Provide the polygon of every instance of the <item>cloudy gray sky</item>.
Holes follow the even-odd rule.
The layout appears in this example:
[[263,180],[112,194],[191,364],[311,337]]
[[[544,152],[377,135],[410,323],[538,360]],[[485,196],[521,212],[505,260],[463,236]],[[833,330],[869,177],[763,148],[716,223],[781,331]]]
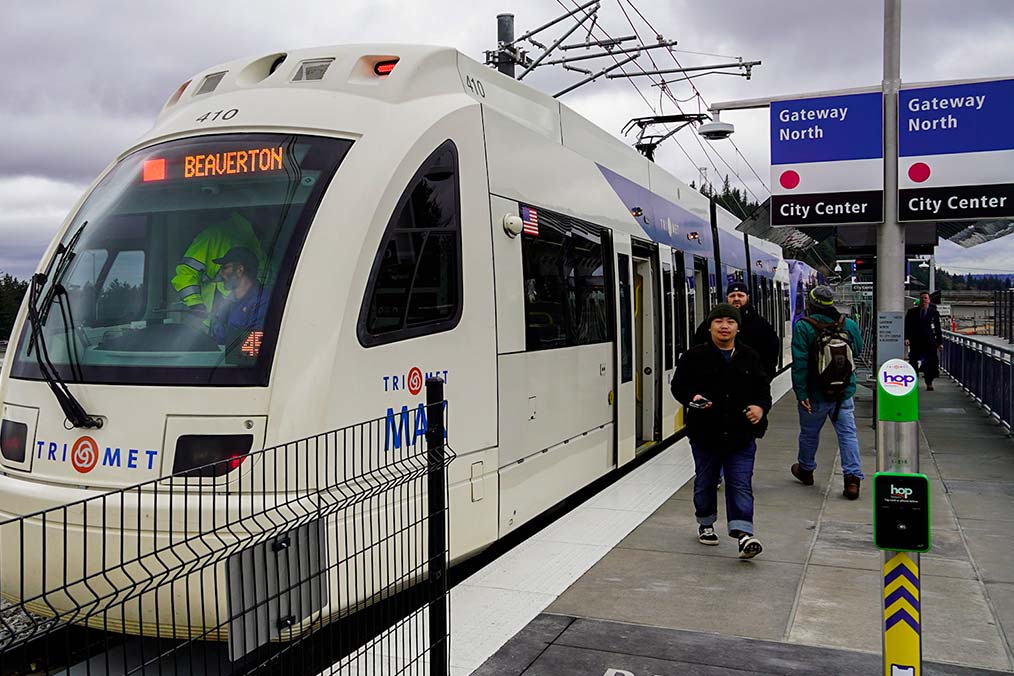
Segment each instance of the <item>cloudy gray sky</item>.
[[[297,4],[263,0],[236,0],[155,2],[132,0],[3,0],[0,4],[0,61],[6,66],[0,90],[0,269],[24,277],[33,272],[41,252],[74,202],[109,161],[150,126],[166,98],[196,71],[239,57],[320,44],[385,41],[448,44],[479,60],[495,44],[497,12],[514,12],[519,32],[543,23],[562,11],[558,0],[343,0],[303,0]],[[638,13],[667,38],[679,40],[678,58],[684,66],[712,63],[730,55],[763,60],[752,80],[713,75],[693,81],[706,102],[877,84],[882,78],[882,0],[602,0],[599,26],[615,36],[637,32],[649,42],[656,35]],[[904,0],[902,74],[905,82],[1014,75],[1014,0]],[[729,173],[733,182],[763,200],[769,171],[768,125],[765,111],[746,111],[724,116],[736,124],[735,149],[729,141],[705,146],[687,129],[660,149],[658,162],[688,182],[706,166],[709,180]],[[564,97],[566,103],[616,135],[630,117],[677,110],[645,77],[636,79],[637,87],[621,79],[590,85]],[[1014,237],[966,251],[946,242],[937,250],[943,266],[968,272],[1014,271]],[[580,76],[546,67],[526,80],[550,93]],[[697,110],[696,92],[685,82],[671,88],[685,110]],[[674,66],[672,57],[660,50],[653,56],[660,68]],[[643,55],[639,61],[648,69],[652,63]]]

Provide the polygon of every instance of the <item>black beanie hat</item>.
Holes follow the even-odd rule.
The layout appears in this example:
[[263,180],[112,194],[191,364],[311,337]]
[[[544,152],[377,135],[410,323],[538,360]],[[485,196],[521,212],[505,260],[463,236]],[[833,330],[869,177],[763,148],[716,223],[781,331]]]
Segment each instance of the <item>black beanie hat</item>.
[[747,284],[741,281],[735,281],[728,284],[726,288],[726,295],[730,294],[734,292],[741,292],[750,295],[749,286],[748,288]]
[[714,320],[718,318],[732,318],[738,325],[741,324],[741,315],[739,309],[732,305],[725,303],[721,303],[712,308],[708,316],[708,324],[709,328]]

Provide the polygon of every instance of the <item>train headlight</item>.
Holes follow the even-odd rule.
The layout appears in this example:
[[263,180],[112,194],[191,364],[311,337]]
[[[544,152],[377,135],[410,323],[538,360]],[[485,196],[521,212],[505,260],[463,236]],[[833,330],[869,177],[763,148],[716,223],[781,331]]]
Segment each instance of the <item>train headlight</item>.
[[216,477],[224,475],[240,466],[247,457],[253,442],[253,434],[232,434],[228,435],[181,435],[177,440],[172,474],[190,477]]
[[26,457],[28,427],[26,424],[4,419],[0,425],[0,451],[5,459],[12,462],[23,463]]

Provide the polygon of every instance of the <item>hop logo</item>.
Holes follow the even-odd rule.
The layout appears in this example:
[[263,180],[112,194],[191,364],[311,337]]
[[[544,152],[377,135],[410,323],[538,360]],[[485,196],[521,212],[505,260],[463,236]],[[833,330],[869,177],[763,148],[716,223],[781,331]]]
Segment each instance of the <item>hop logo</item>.
[[74,468],[80,473],[84,474],[89,472],[97,465],[99,458],[99,448],[94,439],[88,436],[83,436],[76,441],[73,446],[71,452],[71,461]]
[[418,367],[414,367],[408,372],[407,383],[409,391],[412,395],[418,395],[421,391],[423,387],[423,375],[421,371]]

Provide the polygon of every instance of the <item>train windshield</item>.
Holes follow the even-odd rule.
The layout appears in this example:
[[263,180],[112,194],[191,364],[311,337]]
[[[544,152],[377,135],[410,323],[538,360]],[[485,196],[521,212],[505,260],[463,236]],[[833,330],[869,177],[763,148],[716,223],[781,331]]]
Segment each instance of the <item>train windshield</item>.
[[348,140],[280,134],[228,134],[178,140],[146,148],[123,159],[88,196],[63,239],[35,304],[43,340],[38,340],[28,322],[23,330],[12,372],[13,377],[41,379],[46,368],[67,382],[188,385],[266,385],[289,283],[308,228],[324,191],[351,145]]

